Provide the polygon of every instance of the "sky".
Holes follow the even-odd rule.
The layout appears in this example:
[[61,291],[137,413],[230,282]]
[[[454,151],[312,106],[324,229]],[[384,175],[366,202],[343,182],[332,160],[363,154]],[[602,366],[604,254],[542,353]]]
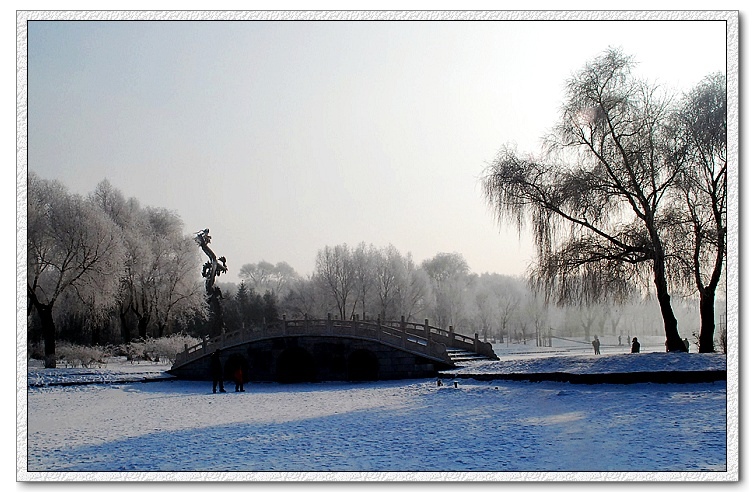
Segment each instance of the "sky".
[[610,46],[636,57],[636,73],[677,91],[688,90],[709,73],[726,70],[726,25],[722,21],[646,20],[639,21],[395,21],[33,21],[28,24],[28,169],[47,179],[57,179],[75,193],[88,194],[104,179],[145,206],[166,207],[181,216],[186,234],[209,227],[214,251],[228,259],[230,282],[244,263],[285,261],[304,276],[313,272],[317,250],[340,244],[393,245],[419,263],[441,252],[461,252],[474,273],[523,274],[534,255],[529,237],[510,226],[499,227],[483,198],[479,180],[502,144],[515,144],[520,152],[537,152],[541,139],[556,121],[567,78]]

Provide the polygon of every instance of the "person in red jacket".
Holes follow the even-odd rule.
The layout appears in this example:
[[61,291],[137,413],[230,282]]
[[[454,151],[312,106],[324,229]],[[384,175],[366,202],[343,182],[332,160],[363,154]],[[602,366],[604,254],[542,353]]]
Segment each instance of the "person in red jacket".
[[235,389],[236,392],[245,392],[244,387],[244,380],[243,369],[241,365],[239,364],[234,371],[234,375]]

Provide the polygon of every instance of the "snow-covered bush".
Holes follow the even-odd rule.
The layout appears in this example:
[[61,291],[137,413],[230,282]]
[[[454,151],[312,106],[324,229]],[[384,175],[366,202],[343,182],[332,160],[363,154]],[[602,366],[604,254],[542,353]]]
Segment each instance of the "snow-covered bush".
[[150,348],[155,356],[173,363],[175,360],[177,353],[182,352],[185,345],[190,347],[201,342],[201,339],[185,335],[176,334],[168,337],[164,337],[150,340],[152,343]]
[[66,367],[101,367],[107,364],[107,355],[105,350],[98,346],[84,346],[73,344],[66,342],[60,342],[56,348],[56,356],[58,363]]
[[176,334],[167,337],[157,338],[152,338],[145,340],[137,340],[130,343],[123,347],[123,351],[130,362],[137,362],[141,360],[155,362],[167,362],[174,363],[176,354],[184,350],[184,345],[192,346],[202,341],[201,340],[187,335]]
[[30,359],[44,360],[44,347],[43,343],[39,342],[40,343],[29,343],[27,350],[27,358]]

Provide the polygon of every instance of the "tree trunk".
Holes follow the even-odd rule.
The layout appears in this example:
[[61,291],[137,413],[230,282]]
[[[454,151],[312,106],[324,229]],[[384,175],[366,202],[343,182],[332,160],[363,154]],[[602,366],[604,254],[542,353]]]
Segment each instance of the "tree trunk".
[[121,335],[122,339],[125,344],[129,344],[131,341],[131,334],[127,319],[127,312],[119,312],[120,321]]
[[101,334],[102,329],[100,326],[96,326],[92,328],[91,333],[91,344],[96,346],[100,344]]
[[709,353],[714,352],[715,314],[715,292],[719,282],[723,269],[723,263],[725,255],[725,234],[722,228],[722,223],[719,215],[717,218],[717,225],[719,229],[717,243],[717,254],[715,263],[708,286],[703,288],[700,280],[698,270],[698,288],[700,295],[700,320],[699,353]]
[[147,329],[149,321],[149,316],[143,315],[138,318],[138,337],[142,340],[146,340],[147,334]]
[[56,346],[54,322],[52,312],[52,305],[44,305],[37,302],[36,305],[41,322],[42,335],[45,346],[45,368],[56,368],[56,356],[55,352]]
[[665,265],[663,253],[659,253],[654,260],[654,277],[656,286],[657,296],[663,320],[666,339],[666,347],[668,352],[686,352],[688,351],[678,333],[677,321],[672,308],[667,283],[665,276]]
[[715,321],[714,307],[715,301],[715,291],[709,288],[705,288],[700,295],[700,300],[699,304],[701,321],[699,339],[699,353],[709,353],[714,352],[714,343]]
[[56,362],[55,347],[56,343],[55,336],[55,327],[52,313],[54,301],[48,304],[44,304],[39,301],[34,291],[31,287],[27,290],[28,298],[32,306],[36,309],[40,319],[41,329],[41,337],[44,341],[45,347],[45,368],[56,368]]

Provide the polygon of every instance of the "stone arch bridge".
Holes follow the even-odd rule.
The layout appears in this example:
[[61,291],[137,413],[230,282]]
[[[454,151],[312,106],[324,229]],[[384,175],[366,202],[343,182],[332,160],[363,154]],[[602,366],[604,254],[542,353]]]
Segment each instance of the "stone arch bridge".
[[210,355],[219,348],[226,380],[231,380],[235,371],[240,368],[246,381],[304,382],[309,381],[357,381],[431,377],[436,375],[438,371],[452,369],[458,361],[473,359],[498,359],[489,343],[480,341],[477,335],[471,337],[455,333],[452,326],[447,330],[430,326],[427,320],[422,324],[400,321],[335,320],[329,314],[327,319],[282,320],[257,329],[245,329],[222,335],[191,347],[187,346],[179,353],[169,373],[183,379],[198,380],[211,380]]

